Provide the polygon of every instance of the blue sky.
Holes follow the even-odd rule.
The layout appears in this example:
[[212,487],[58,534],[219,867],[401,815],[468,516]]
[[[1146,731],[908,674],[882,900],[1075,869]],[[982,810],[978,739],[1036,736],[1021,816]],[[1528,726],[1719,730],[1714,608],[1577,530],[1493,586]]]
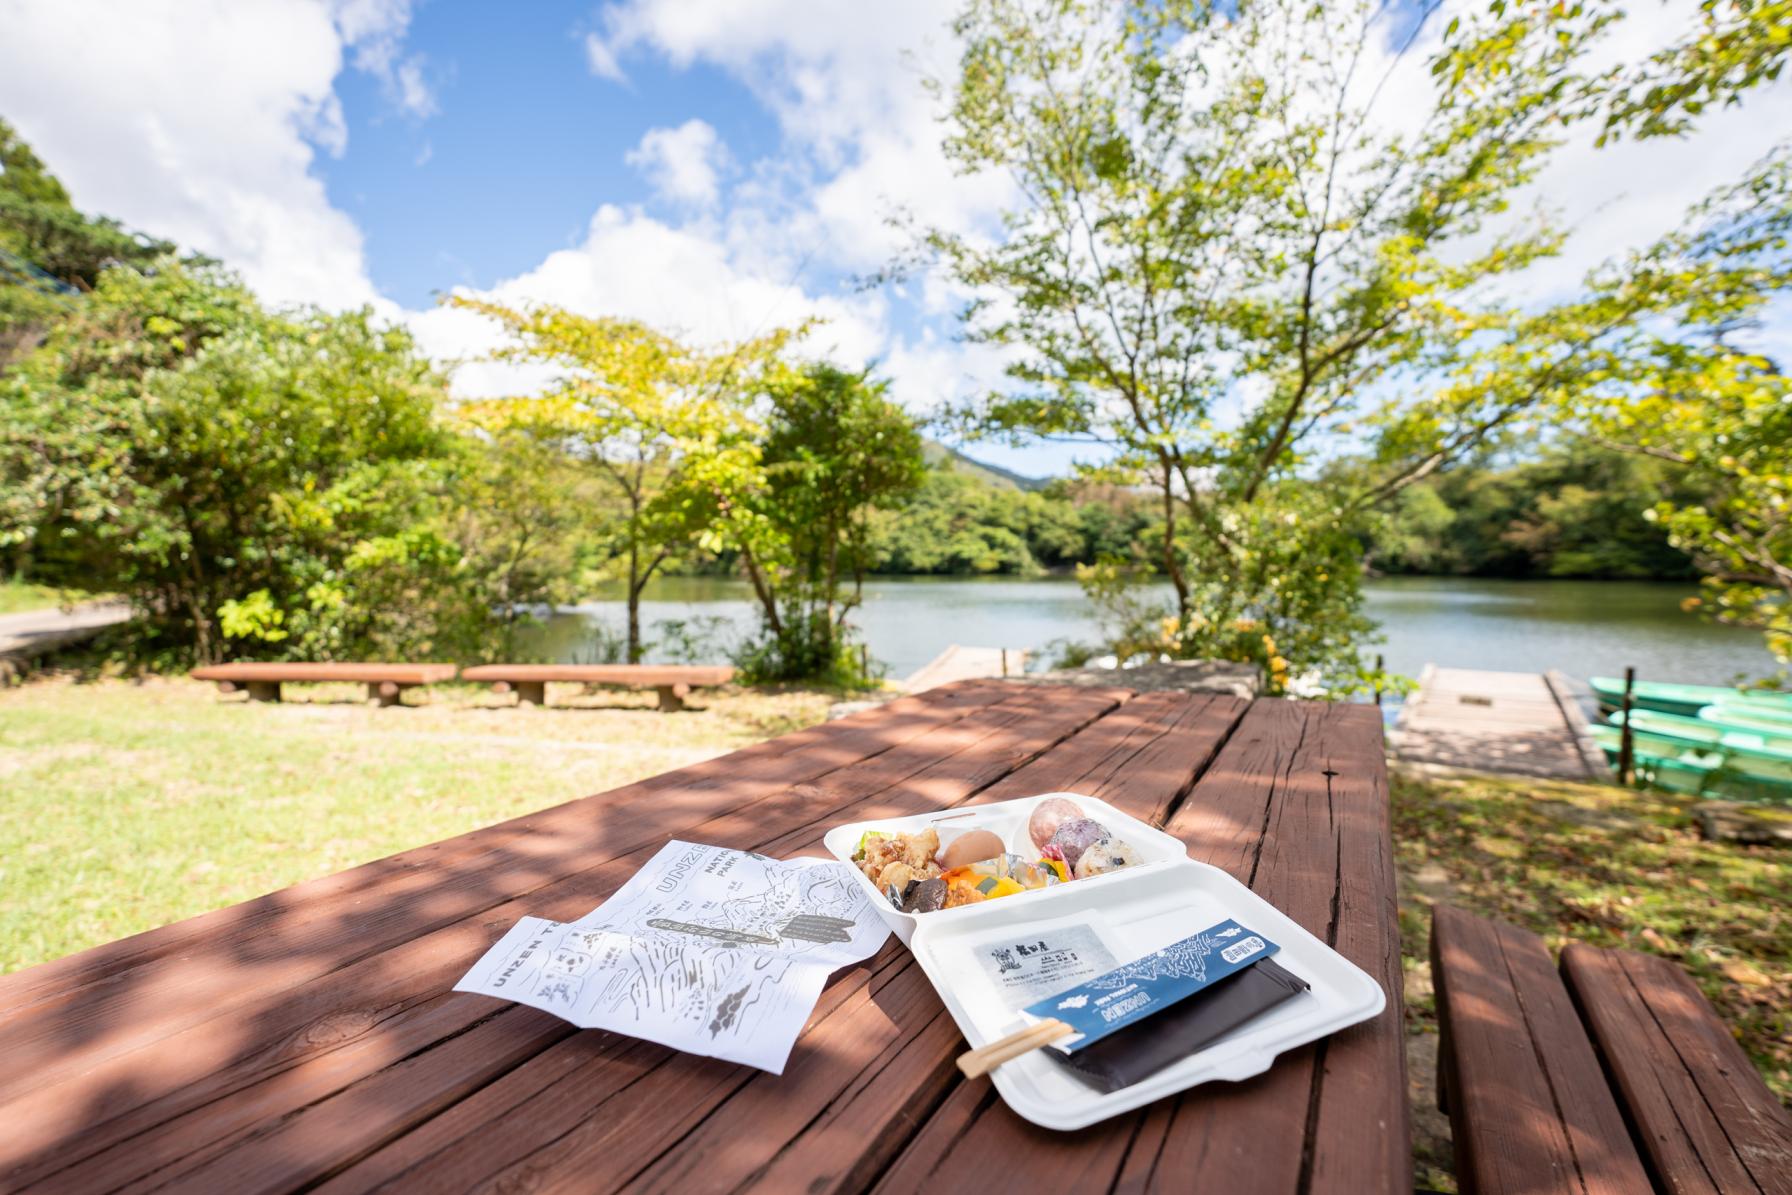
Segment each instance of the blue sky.
[[[919,413],[1001,384],[1002,354],[958,341],[954,313],[966,294],[925,271],[902,288],[858,291],[851,280],[886,263],[903,243],[886,219],[898,207],[955,232],[986,230],[1010,195],[1005,179],[955,177],[941,155],[935,105],[920,86],[923,73],[949,74],[956,56],[948,25],[958,0],[608,0],[498,4],[436,0],[0,0],[0,110],[39,150],[82,205],[225,260],[270,302],[372,307],[411,327],[426,350],[446,362],[464,361],[493,346],[489,327],[434,303],[450,287],[644,319],[703,341],[721,341],[814,316],[827,321],[808,346],[848,365],[877,360],[899,399]],[[1593,151],[1581,141],[1564,147],[1519,206],[1545,205],[1576,231],[1565,255],[1526,276],[1535,296],[1561,294],[1590,265],[1662,234],[1709,186],[1737,174],[1792,125],[1792,86],[1780,85],[1706,119],[1695,139]],[[1605,49],[1611,61],[1635,61],[1687,23],[1697,0],[1635,5]],[[974,454],[1026,473],[1061,473],[1088,450],[1052,445],[1017,450],[981,444]],[[456,389],[480,394],[516,384],[493,366],[467,365],[456,372]],[[1398,40],[1421,5],[1397,0],[1380,22]],[[1429,83],[1396,80],[1383,107],[1411,107]],[[1448,21],[1450,0],[1424,36]]]
[[683,69],[641,54],[624,83],[593,75],[581,42],[591,23],[588,5],[540,3],[502,5],[434,0],[414,10],[406,46],[421,57],[437,110],[426,118],[394,108],[376,77],[351,70],[337,85],[350,133],[344,154],[317,162],[333,205],[353,216],[365,235],[368,271],[381,292],[407,307],[422,308],[450,286],[489,287],[538,263],[551,251],[578,244],[596,205],[653,205],[653,188],[624,159],[648,131],[700,117],[714,127],[735,155],[748,160],[776,152],[777,124],[742,84],[715,67],[697,63]]

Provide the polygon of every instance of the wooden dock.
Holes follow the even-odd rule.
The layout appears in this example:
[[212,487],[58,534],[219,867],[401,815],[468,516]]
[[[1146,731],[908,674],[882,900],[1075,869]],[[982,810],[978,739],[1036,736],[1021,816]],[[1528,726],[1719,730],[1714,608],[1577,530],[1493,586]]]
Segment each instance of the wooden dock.
[[916,693],[961,680],[1018,677],[1025,672],[1026,654],[1025,650],[967,646],[955,644],[949,646],[930,662],[920,668],[902,683],[907,692]]
[[1586,740],[1570,696],[1540,674],[1443,668],[1427,665],[1420,677],[1419,690],[1404,704],[1390,739],[1397,760],[1489,772],[1575,780],[1605,778],[1602,760],[1589,758]]

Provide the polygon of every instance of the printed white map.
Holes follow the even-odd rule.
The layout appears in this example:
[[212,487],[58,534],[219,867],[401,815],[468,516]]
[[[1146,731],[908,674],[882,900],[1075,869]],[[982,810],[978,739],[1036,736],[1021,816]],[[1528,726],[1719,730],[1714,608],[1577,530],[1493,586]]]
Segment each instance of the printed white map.
[[881,947],[890,932],[844,863],[811,859],[775,860],[761,855],[672,840],[604,904],[572,923],[524,917],[471,968],[454,989],[508,999],[546,1010],[581,1027],[611,1030],[683,1050],[780,1073],[831,972],[869,957]]

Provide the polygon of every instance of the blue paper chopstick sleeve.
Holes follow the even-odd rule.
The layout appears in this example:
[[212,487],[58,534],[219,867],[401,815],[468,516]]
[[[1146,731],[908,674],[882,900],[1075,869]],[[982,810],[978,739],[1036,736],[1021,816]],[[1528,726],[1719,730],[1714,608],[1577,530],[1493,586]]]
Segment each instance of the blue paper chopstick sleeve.
[[1027,1006],[1026,1012],[1040,1018],[1055,1018],[1069,1024],[1080,1036],[1069,1041],[1065,1048],[1074,1052],[1134,1022],[1154,1015],[1279,951],[1277,944],[1229,919],[1153,953]]
[[1260,1015],[1309,989],[1309,984],[1272,960],[1276,945],[1232,922],[1223,922],[1178,944],[1026,1008],[1031,1015],[1061,1018],[1083,1033],[1066,1050],[1049,1046],[1041,1052],[1103,1092],[1111,1092],[1140,1081],[1199,1050]]

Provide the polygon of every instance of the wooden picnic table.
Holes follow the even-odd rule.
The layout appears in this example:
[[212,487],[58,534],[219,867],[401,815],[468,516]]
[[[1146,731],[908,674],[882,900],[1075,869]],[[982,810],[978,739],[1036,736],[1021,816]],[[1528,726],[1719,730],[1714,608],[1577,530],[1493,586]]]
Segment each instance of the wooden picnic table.
[[[0,1190],[433,1191],[1069,1191],[1380,1192],[1412,1189],[1394,875],[1380,722],[1374,707],[973,681],[943,687],[651,779],[438,843],[0,978]],[[831,980],[782,1077],[568,1024],[537,1010],[449,990],[466,968],[524,913],[569,920],[595,907],[672,836],[777,855],[816,854],[829,825],[1055,790],[1096,795],[1185,839],[1194,856],[1225,868],[1373,974],[1390,996],[1381,1017],[1285,1055],[1265,1074],[1239,1084],[1210,1084],[1074,1134],[1039,1130],[1008,1111],[987,1080],[961,1080],[952,1062],[965,1043],[921,971],[898,941]]]

